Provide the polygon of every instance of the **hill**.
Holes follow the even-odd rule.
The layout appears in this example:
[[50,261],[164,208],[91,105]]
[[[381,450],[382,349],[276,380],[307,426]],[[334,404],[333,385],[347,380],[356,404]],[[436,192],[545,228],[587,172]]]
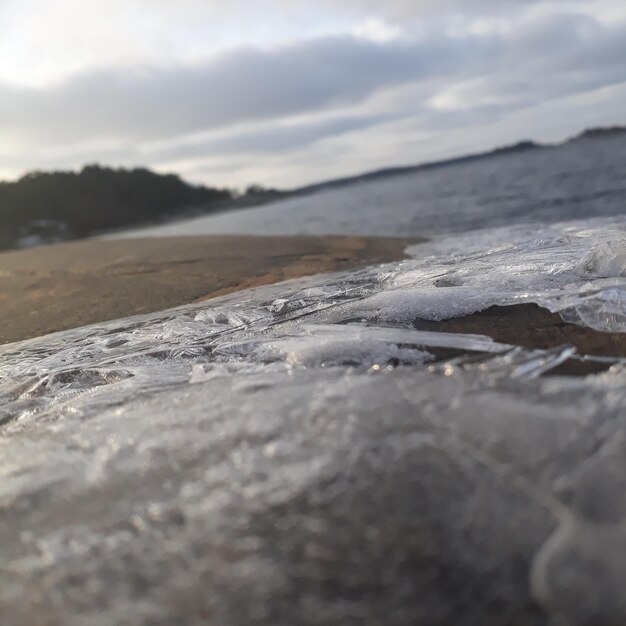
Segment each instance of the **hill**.
[[108,230],[169,219],[194,209],[205,211],[216,210],[233,201],[233,193],[229,190],[190,185],[174,174],[160,175],[143,168],[131,169],[116,169],[89,164],[79,172],[36,172],[28,174],[14,182],[0,182],[0,249],[32,245],[39,243],[80,238]]
[[318,183],[299,188],[293,191],[294,194],[307,194],[338,187],[390,177],[415,173],[428,170],[441,168],[500,156],[550,147],[530,140],[523,140],[512,145],[499,147],[487,152],[477,153],[441,160],[406,166],[381,169],[353,176]]
[[619,126],[588,128],[577,135],[566,140],[560,144],[540,143],[530,140],[523,140],[511,145],[502,146],[486,152],[474,153],[453,158],[405,166],[386,168],[356,175],[313,184],[293,190],[293,194],[307,194],[343,186],[406,174],[412,174],[421,171],[442,168],[460,164],[529,151],[553,148],[559,145],[591,139],[606,139],[626,133],[626,127]]
[[574,142],[587,139],[604,139],[622,135],[626,133],[626,127],[620,126],[613,126],[609,127],[599,127],[587,129],[567,141],[570,142]]

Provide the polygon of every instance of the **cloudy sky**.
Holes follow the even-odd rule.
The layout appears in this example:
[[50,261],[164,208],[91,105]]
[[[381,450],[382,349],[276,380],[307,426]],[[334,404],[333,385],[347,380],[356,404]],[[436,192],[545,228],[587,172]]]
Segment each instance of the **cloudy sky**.
[[174,171],[197,183],[240,186],[253,182],[270,185],[292,186],[391,165],[406,164],[480,150],[522,139],[557,140],[590,125],[626,123],[626,1],[617,0],[228,0],[0,0],[0,178],[11,179],[33,169],[76,168],[88,162],[127,166],[146,165],[159,171]]

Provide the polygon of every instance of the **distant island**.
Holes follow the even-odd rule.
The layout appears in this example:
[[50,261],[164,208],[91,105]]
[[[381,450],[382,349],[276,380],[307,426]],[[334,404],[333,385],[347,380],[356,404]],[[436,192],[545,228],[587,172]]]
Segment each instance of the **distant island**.
[[498,147],[486,152],[465,155],[448,159],[406,166],[386,168],[348,177],[317,183],[295,190],[293,193],[297,194],[312,193],[328,189],[384,178],[408,174],[460,164],[529,151],[547,149],[587,139],[605,139],[626,133],[626,127],[618,126],[588,129],[575,136],[557,144],[540,143],[530,140],[523,140],[511,145]]
[[618,126],[613,126],[609,127],[602,127],[587,129],[566,142],[569,142],[577,141],[583,139],[603,139],[621,135],[626,133],[626,127]]
[[128,169],[89,165],[78,171],[32,172],[13,182],[0,182],[0,250],[82,238],[105,232],[261,204],[284,198],[309,194],[362,182],[525,152],[546,149],[573,142],[612,138],[626,133],[626,127],[613,126],[588,129],[560,144],[542,144],[527,140],[481,153],[410,166],[394,167],[310,185],[291,190],[268,189],[258,185],[251,185],[242,193],[229,189],[192,185],[173,174],[158,174],[145,168]]
[[175,174],[160,175],[144,168],[129,169],[87,165],[80,172],[62,171],[29,173],[14,182],[0,182],[0,250],[82,238],[104,232],[146,224],[152,224],[199,213],[206,213],[265,202],[276,197],[277,192],[253,184],[242,194],[229,189],[190,185]]

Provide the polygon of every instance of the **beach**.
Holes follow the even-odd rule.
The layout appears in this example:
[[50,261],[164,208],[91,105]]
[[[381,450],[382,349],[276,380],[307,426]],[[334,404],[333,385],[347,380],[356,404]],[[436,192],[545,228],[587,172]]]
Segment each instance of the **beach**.
[[626,626],[626,2],[458,0],[192,2],[2,0],[0,9],[0,172],[0,626]]
[[416,238],[323,236],[233,236],[174,237],[137,239],[94,240],[57,244],[0,253],[0,317],[4,320],[0,332],[0,344],[136,314],[154,312],[251,287],[318,273],[345,270],[406,258],[405,247],[420,241]]
[[[30,249],[0,253],[0,315],[4,321],[0,334],[0,343],[7,343],[124,317],[149,313],[202,301],[246,289],[316,274],[349,270],[406,259],[406,248],[420,242],[416,239],[394,237],[205,235],[196,237],[172,237],[136,239],[92,240],[35,247]],[[564,322],[560,316],[536,305],[494,307],[470,315],[441,321],[415,320],[415,328],[428,331],[483,334],[497,341],[531,348],[548,349],[569,344],[575,346],[580,354],[611,357],[626,357],[626,333],[602,333],[587,327]],[[584,374],[605,369],[601,363],[572,364],[558,371],[573,374]]]

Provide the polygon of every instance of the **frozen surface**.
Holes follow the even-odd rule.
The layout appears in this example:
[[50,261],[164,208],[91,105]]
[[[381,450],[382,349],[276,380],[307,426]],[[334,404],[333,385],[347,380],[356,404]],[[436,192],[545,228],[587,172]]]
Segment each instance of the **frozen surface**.
[[625,331],[624,220],[615,219],[487,231],[438,240],[415,251],[415,260],[258,288],[200,304],[60,333],[0,347],[0,551],[0,623],[4,625],[215,624],[299,625],[528,624],[612,625],[626,622],[626,367],[615,358],[605,373],[579,378],[543,375],[577,354],[568,346],[546,351],[499,344],[483,336],[419,331],[412,325],[416,318],[442,319],[501,304],[536,302],[576,322],[609,332]]
[[600,140],[584,140],[545,150],[516,153],[352,185],[250,209],[229,212],[118,234],[124,237],[217,234],[343,234],[429,237],[436,234],[464,232],[468,230],[524,223],[551,223],[569,219],[623,214],[626,206],[626,187],[623,180],[626,167],[626,135]]

